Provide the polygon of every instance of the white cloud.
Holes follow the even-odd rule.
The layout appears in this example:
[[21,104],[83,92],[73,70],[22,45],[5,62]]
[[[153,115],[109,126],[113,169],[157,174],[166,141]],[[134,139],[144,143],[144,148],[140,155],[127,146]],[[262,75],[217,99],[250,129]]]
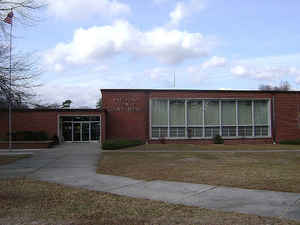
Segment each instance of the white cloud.
[[233,67],[230,70],[233,75],[240,77],[251,78],[253,79],[273,81],[274,80],[286,78],[288,76],[296,76],[300,77],[300,70],[294,67],[287,67],[271,66],[257,67],[241,65],[237,65]]
[[127,5],[116,0],[90,0],[86,1],[78,0],[48,0],[48,10],[50,14],[54,14],[57,18],[72,19],[80,19],[92,16],[93,15],[99,15],[112,17],[130,13],[130,7]]
[[57,72],[62,72],[64,69],[62,65],[60,64],[55,64],[54,67],[54,71]]
[[170,0],[153,0],[154,3],[159,5],[165,3],[169,1]]
[[219,67],[224,67],[226,65],[227,61],[225,58],[216,56],[214,56],[207,61],[202,64],[201,67],[204,69],[214,68]]
[[182,2],[177,2],[176,6],[175,6],[174,10],[169,13],[170,20],[169,23],[171,25],[175,25],[175,26],[179,25],[181,21],[194,13],[204,9],[205,6],[204,5],[203,0],[188,0],[190,1]]
[[248,70],[243,66],[237,65],[239,66],[235,66],[230,69],[232,70],[230,70],[233,75],[241,76],[245,75],[250,71],[246,71]]
[[227,64],[227,59],[223,57],[214,56],[204,62],[199,66],[200,65],[195,66],[191,66],[187,68],[187,71],[191,73],[200,73],[205,71],[206,70],[210,70],[214,69],[221,68],[225,67]]
[[217,46],[217,41],[213,38],[205,37],[200,33],[189,33],[184,31],[174,30],[169,30],[165,28],[158,28],[148,31],[141,31],[125,21],[117,21],[109,26],[95,26],[88,29],[79,29],[74,32],[73,40],[68,43],[58,43],[55,48],[50,50],[45,53],[45,59],[47,64],[54,65],[58,63],[63,65],[66,64],[79,64],[99,63],[99,61],[107,59],[119,54],[124,53],[128,54],[133,57],[153,57],[162,63],[169,64],[176,64],[190,58],[197,58],[207,56],[213,48]]
[[145,74],[150,76],[151,79],[156,80],[169,79],[169,81],[171,76],[171,72],[168,68],[156,67],[152,69],[150,69],[145,71]]

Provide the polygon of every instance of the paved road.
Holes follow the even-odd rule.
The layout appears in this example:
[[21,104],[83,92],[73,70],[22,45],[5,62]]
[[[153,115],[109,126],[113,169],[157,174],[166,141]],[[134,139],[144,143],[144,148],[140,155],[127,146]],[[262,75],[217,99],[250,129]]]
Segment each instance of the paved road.
[[97,163],[100,156],[100,146],[97,144],[65,144],[56,148],[48,150],[35,152],[34,157],[17,161],[16,163],[0,167],[0,178],[23,176],[44,181],[52,182],[94,190],[106,192],[133,197],[165,201],[171,203],[176,203],[213,209],[260,215],[261,216],[271,216],[289,219],[300,220],[300,194],[232,188],[198,184],[193,184],[178,182],[169,182],[156,180],[147,182],[142,180],[137,180],[124,177],[96,174]]

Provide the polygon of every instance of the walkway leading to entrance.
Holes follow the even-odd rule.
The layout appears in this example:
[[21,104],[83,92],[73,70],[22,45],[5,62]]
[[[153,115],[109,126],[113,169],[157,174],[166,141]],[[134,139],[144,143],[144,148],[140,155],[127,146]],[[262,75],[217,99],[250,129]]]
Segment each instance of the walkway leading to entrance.
[[0,167],[0,178],[20,176],[24,176],[35,179],[94,190],[112,193],[132,197],[149,199],[194,206],[211,209],[215,209],[223,211],[229,211],[290,219],[300,220],[300,194],[268,191],[233,188],[177,182],[169,182],[157,180],[148,182],[143,180],[137,180],[124,177],[97,174],[95,173],[100,155],[100,144],[88,143],[86,144],[65,144],[53,149],[36,152],[33,158],[20,160],[13,164]]

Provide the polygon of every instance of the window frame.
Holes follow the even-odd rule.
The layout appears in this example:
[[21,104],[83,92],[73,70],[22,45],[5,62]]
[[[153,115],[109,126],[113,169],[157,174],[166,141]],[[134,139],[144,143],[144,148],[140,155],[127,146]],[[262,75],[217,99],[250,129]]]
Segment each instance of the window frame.
[[[168,132],[167,136],[162,138],[173,140],[174,139],[211,139],[214,137],[205,137],[205,128],[212,127],[218,127],[220,136],[224,139],[242,139],[244,138],[251,139],[272,138],[271,109],[271,98],[164,98],[154,97],[149,99],[149,134],[150,140],[158,140],[163,137],[152,137],[152,127],[167,127]],[[168,104],[168,125],[153,125],[151,120],[152,116],[152,111],[151,107],[154,100],[167,100]],[[174,101],[172,100],[177,100],[184,101],[185,107],[185,125],[179,126],[170,126],[170,101]],[[219,101],[219,125],[205,125],[205,101],[210,101],[208,100]],[[188,125],[188,109],[187,105],[189,101],[202,101],[202,125]],[[222,125],[222,107],[223,101],[235,101],[236,119],[236,125]],[[251,101],[252,109],[252,124],[246,125],[240,125],[238,119],[238,101]],[[254,102],[261,100],[267,101],[268,115],[268,124],[255,124],[254,115]],[[170,137],[170,131],[171,127],[185,127],[185,137]],[[222,131],[223,127],[236,127],[236,136],[222,136]],[[202,136],[192,137],[188,137],[188,128],[202,128]],[[246,127],[252,127],[252,136],[238,136],[239,132],[239,127]],[[268,130],[268,136],[255,136],[255,127],[261,127],[266,126]]]

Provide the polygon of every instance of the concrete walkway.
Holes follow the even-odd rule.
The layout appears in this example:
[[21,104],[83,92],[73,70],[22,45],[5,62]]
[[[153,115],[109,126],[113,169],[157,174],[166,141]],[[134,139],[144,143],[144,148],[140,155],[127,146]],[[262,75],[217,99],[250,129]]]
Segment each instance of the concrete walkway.
[[52,182],[99,191],[107,192],[126,196],[156,200],[193,206],[224,211],[229,211],[266,216],[278,217],[288,219],[292,219],[300,221],[300,194],[294,193],[253,190],[205,185],[184,183],[180,182],[152,181],[137,180],[124,177],[96,174],[96,170],[100,153],[98,144],[65,144],[56,148],[48,150],[36,152],[32,158],[24,159],[17,161],[16,163],[0,167],[0,178],[23,176],[44,181]]

